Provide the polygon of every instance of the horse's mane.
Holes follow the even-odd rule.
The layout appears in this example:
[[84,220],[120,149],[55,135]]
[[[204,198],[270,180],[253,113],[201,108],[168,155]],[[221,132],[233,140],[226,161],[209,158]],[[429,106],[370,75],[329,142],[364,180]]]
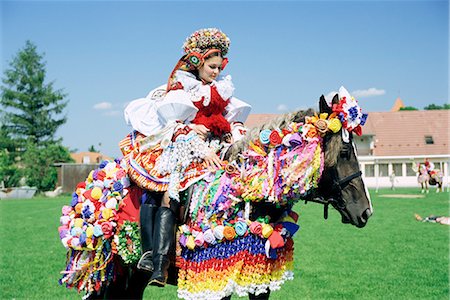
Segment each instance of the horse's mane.
[[[261,131],[265,129],[281,129],[287,127],[292,122],[305,122],[305,117],[317,114],[316,110],[310,109],[283,114],[273,119],[269,122],[253,128],[249,130],[243,139],[235,143],[229,150],[227,154],[229,155],[228,160],[231,161],[236,160],[240,154],[247,148],[250,142],[258,139]],[[342,145],[342,141],[339,134],[328,134],[329,141],[327,144],[327,150],[325,153],[325,166],[332,166],[336,164],[339,152]]]

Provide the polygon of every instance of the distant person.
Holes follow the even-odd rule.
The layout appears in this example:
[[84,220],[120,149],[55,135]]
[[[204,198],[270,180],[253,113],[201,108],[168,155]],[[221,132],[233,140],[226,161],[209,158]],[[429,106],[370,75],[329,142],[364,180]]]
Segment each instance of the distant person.
[[395,190],[395,181],[396,177],[394,176],[396,176],[394,171],[390,174],[389,178],[391,183],[391,190]]
[[445,225],[450,225],[450,217],[443,216],[439,216],[431,215],[424,218],[417,214],[415,214],[415,218],[417,221],[424,222],[435,223],[439,223]]

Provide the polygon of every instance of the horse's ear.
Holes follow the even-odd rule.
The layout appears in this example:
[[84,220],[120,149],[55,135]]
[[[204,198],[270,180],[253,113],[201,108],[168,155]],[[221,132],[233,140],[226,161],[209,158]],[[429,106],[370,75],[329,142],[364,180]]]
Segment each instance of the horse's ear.
[[335,94],[335,95],[332,100],[332,107],[334,104],[338,104],[339,102],[339,98],[338,94]]
[[330,114],[332,113],[332,109],[329,107],[325,98],[323,94],[320,98],[319,103],[319,107],[320,113],[326,113]]

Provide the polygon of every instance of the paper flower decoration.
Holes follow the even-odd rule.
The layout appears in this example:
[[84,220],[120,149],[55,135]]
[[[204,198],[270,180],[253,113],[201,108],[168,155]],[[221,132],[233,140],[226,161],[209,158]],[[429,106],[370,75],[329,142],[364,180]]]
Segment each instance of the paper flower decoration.
[[362,127],[365,123],[368,116],[365,112],[364,114],[358,103],[343,86],[339,90],[339,103],[332,106],[333,112],[338,114],[339,118],[342,123],[343,128],[360,136],[362,133],[361,125]]

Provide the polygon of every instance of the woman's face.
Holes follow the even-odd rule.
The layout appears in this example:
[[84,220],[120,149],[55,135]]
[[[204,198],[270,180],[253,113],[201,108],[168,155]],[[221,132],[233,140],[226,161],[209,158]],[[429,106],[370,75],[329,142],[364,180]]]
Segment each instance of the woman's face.
[[218,56],[214,56],[205,60],[204,64],[198,69],[200,79],[207,83],[210,83],[217,78],[221,71],[221,67],[223,59],[222,57]]

